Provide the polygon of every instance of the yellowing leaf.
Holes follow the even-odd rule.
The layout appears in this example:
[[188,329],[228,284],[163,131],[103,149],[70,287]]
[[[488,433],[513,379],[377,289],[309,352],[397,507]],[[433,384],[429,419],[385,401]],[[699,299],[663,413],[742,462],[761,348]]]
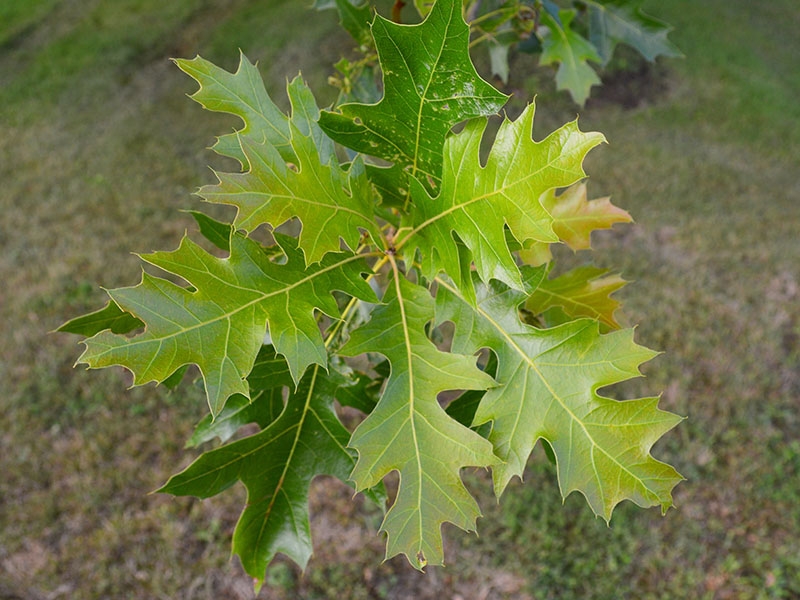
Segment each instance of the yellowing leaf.
[[359,458],[352,475],[358,490],[373,487],[394,469],[400,473],[400,486],[395,500],[380,529],[388,534],[386,558],[403,553],[418,570],[428,565],[443,564],[441,525],[450,522],[465,530],[474,530],[479,511],[477,504],[464,486],[459,473],[465,466],[486,466],[496,462],[489,443],[477,434],[448,416],[436,399],[440,392],[457,389],[486,389],[494,385],[493,379],[477,368],[473,357],[439,351],[425,335],[424,326],[433,318],[434,302],[427,290],[411,283],[396,273],[382,304],[376,308],[370,321],[355,331],[341,353],[349,357],[371,351],[387,356],[391,366],[391,373],[376,408],[354,432],[350,445],[358,451]]
[[[558,195],[555,189],[549,190],[541,196],[540,203],[551,215],[553,219],[552,227],[559,240],[574,250],[585,250],[591,248],[591,235],[593,231],[611,228],[614,224],[633,222],[628,212],[613,205],[608,197],[587,201],[587,185],[583,182],[571,186]],[[528,242],[520,252],[520,256],[526,264],[537,266],[550,261],[552,257],[549,244],[536,241]]]
[[553,227],[560,240],[574,250],[590,249],[592,231],[611,228],[614,224],[632,222],[632,218],[628,212],[613,205],[608,197],[601,198],[588,201],[586,183],[580,183],[569,188],[559,195],[555,195],[555,190],[551,190],[541,198],[541,203],[553,216]]
[[[606,270],[589,266],[579,267],[553,279],[543,278],[525,303],[525,308],[534,314],[546,313],[546,319],[548,326],[559,324],[581,317],[587,317],[598,320],[601,324],[601,330],[606,331],[621,328],[615,316],[620,306],[619,302],[609,296],[625,285],[626,281],[617,274],[606,275]],[[553,308],[557,308],[564,312],[553,312]]]

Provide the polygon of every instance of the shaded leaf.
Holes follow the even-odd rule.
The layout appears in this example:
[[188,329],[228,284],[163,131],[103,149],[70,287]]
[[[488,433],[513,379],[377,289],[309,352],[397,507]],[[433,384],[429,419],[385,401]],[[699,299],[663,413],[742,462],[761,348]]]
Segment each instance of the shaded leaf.
[[278,551],[283,553],[304,568],[313,550],[309,525],[308,502],[309,485],[314,477],[325,474],[346,480],[355,463],[355,453],[345,447],[350,435],[338,420],[332,405],[337,388],[348,381],[333,369],[328,375],[317,365],[309,370],[289,397],[285,408],[279,417],[262,432],[203,454],[182,472],[174,476],[158,491],[180,496],[213,497],[241,480],[248,490],[247,502],[237,524],[233,537],[233,552],[239,556],[246,572],[260,583],[264,580],[266,567]]
[[227,252],[230,252],[230,237],[233,232],[233,228],[231,224],[218,221],[203,213],[198,211],[187,211],[195,220],[203,236],[217,247]]
[[476,282],[478,302],[475,306],[461,299],[455,287],[441,280],[437,302],[437,321],[449,320],[456,324],[452,349],[457,352],[472,352],[485,347],[497,354],[498,364],[496,379],[501,385],[486,392],[476,413],[473,426],[492,421],[492,431],[489,438],[503,463],[493,467],[495,491],[499,497],[513,475],[521,477],[528,458],[538,439],[543,438],[549,442],[555,454],[560,488],[564,497],[576,490],[582,493],[595,513],[608,521],[616,504],[628,498],[642,507],[657,505],[664,511],[672,505],[671,490],[682,478],[671,466],[655,460],[649,453],[653,444],[680,421],[680,417],[657,409],[657,397],[618,401],[598,395],[596,389],[641,375],[637,367],[657,354],[634,343],[631,329],[600,335],[596,320],[580,319],[552,329],[542,330],[521,323],[517,309],[526,296],[494,280],[487,286]]
[[395,469],[401,476],[396,500],[386,516],[381,528],[388,535],[386,558],[403,553],[418,570],[430,564],[443,564],[441,525],[450,522],[465,530],[474,530],[476,519],[480,514],[477,504],[464,486],[460,476],[460,469],[467,466],[486,466],[496,462],[488,442],[447,415],[436,399],[440,392],[456,389],[486,389],[494,385],[493,379],[477,368],[473,357],[439,351],[425,335],[424,327],[433,318],[434,302],[427,290],[413,284],[396,274],[381,305],[374,310],[371,320],[355,331],[341,352],[348,357],[370,351],[385,355],[391,364],[391,373],[376,408],[354,432],[350,445],[358,451],[359,458],[352,475],[357,491],[374,486]]
[[327,365],[327,353],[314,314],[316,309],[334,318],[340,314],[331,290],[340,290],[368,301],[375,301],[374,292],[361,276],[362,258],[351,254],[330,254],[307,270],[293,238],[274,234],[287,255],[285,265],[272,262],[258,244],[239,235],[232,236],[230,258],[216,258],[185,237],[175,252],[159,252],[142,256],[143,260],[187,281],[194,289],[190,291],[166,280],[144,273],[140,285],[108,291],[109,295],[121,307],[146,323],[145,332],[132,338],[102,332],[84,342],[87,348],[79,360],[93,368],[122,365],[134,373],[134,385],[163,380],[184,364],[197,364],[202,373],[212,414],[219,414],[229,396],[237,393],[249,397],[249,389],[245,378],[251,370],[268,326],[276,351],[286,357],[294,380],[298,381],[309,364]]
[[550,326],[581,317],[587,317],[600,321],[602,331],[619,329],[620,325],[614,315],[621,305],[609,296],[625,285],[626,281],[617,274],[607,275],[607,270],[589,266],[579,267],[553,279],[544,278],[525,302],[525,308],[534,314],[542,314],[556,306],[563,311],[564,317],[551,313],[546,320]]
[[540,59],[540,65],[558,64],[555,78],[558,90],[568,90],[573,99],[581,107],[589,96],[591,87],[601,83],[597,74],[587,61],[601,62],[601,59],[593,45],[570,27],[576,11],[571,10],[563,10],[559,12],[560,22],[555,19],[546,11],[541,14],[542,23],[546,24],[550,31],[543,41],[543,49]]
[[277,354],[273,346],[265,345],[260,350],[247,380],[250,392],[250,398],[237,394],[230,397],[221,411],[215,418],[211,415],[207,415],[199,422],[186,446],[195,447],[217,437],[223,444],[243,426],[250,423],[257,423],[262,430],[278,417],[284,408],[283,390],[293,384],[292,378],[285,359]]
[[120,309],[115,302],[109,301],[104,308],[73,319],[60,326],[56,331],[76,334],[86,336],[92,336],[105,330],[109,330],[115,334],[126,334],[144,326],[143,322],[131,314]]
[[649,61],[654,61],[658,56],[681,57],[682,53],[678,49],[667,37],[671,27],[659,20],[641,11],[642,0],[618,0],[610,2],[598,2],[594,0],[585,0],[589,10],[589,38],[597,50],[604,67],[612,57],[617,44],[624,43],[634,48]]
[[339,14],[341,26],[360,44],[369,44],[371,40],[369,24],[372,14],[370,3],[366,0],[315,0],[314,8],[318,10],[336,8]]

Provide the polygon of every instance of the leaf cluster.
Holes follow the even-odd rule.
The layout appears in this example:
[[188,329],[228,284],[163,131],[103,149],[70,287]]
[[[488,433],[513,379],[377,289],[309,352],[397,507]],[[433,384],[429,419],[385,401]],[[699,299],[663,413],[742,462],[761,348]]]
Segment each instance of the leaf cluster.
[[[626,44],[651,63],[659,56],[680,58],[681,52],[667,37],[671,28],[665,23],[643,11],[641,0],[463,0],[462,12],[470,26],[470,47],[485,46],[492,73],[504,83],[508,83],[510,50],[537,57],[539,66],[554,66],[557,89],[567,91],[575,103],[582,106],[590,95],[592,87],[602,83],[597,71],[609,65],[618,44]],[[316,0],[316,9],[337,8],[342,24],[361,45],[365,58],[354,63],[344,61],[339,64],[341,77],[336,79],[346,97],[353,96],[365,101],[377,98],[375,87],[363,84],[375,76],[368,28],[372,17],[370,0]],[[413,4],[420,16],[425,17],[432,8],[433,2],[429,0],[415,0]],[[397,9],[395,18],[400,19],[401,12]]]
[[[607,199],[588,200],[582,160],[604,138],[568,123],[539,142],[532,139],[533,103],[515,120],[504,119],[486,157],[480,152],[488,117],[499,112],[507,97],[479,77],[469,57],[470,28],[463,18],[460,0],[438,0],[418,25],[400,25],[376,15],[369,30],[383,77],[383,96],[375,103],[349,101],[322,112],[300,76],[287,85],[290,113],[282,113],[270,98],[255,66],[242,54],[238,70],[232,74],[199,57],[175,63],[200,85],[193,98],[205,108],[238,116],[243,126],[217,140],[214,151],[239,160],[240,171],[216,174],[218,182],[198,190],[205,201],[235,207],[235,218],[225,223],[194,211],[202,240],[185,236],[176,250],[140,256],[163,274],[143,270],[140,284],[110,291],[107,307],[63,325],[61,330],[86,336],[80,362],[97,369],[118,364],[133,372],[134,384],[179,382],[189,364],[200,370],[210,414],[197,425],[189,446],[219,442],[161,487],[162,492],[207,498],[241,481],[249,494],[233,538],[233,549],[250,575],[262,582],[269,562],[280,551],[304,567],[313,551],[308,514],[308,486],[318,474],[345,480],[386,510],[381,530],[387,534],[387,558],[401,553],[417,568],[443,563],[441,526],[446,522],[474,531],[480,508],[460,477],[464,467],[491,468],[498,497],[513,477],[520,477],[537,440],[543,440],[557,465],[561,493],[581,492],[595,513],[607,520],[621,500],[668,509],[679,474],[650,455],[650,447],[681,419],[657,408],[657,397],[616,401],[597,390],[639,375],[639,366],[656,354],[634,343],[632,330],[620,328],[616,301],[609,296],[625,283],[619,276],[586,266],[552,278],[551,244],[563,243],[576,250],[589,248],[591,232],[631,218]],[[365,7],[347,0],[336,0],[346,28],[356,27]],[[343,425],[339,410],[347,405],[363,416],[353,432]],[[382,482],[390,472],[399,472],[399,488],[389,504]],[[455,325],[449,346],[435,336],[444,321]],[[254,423],[259,432],[242,438],[239,430]],[[269,241],[253,233],[267,228]]]

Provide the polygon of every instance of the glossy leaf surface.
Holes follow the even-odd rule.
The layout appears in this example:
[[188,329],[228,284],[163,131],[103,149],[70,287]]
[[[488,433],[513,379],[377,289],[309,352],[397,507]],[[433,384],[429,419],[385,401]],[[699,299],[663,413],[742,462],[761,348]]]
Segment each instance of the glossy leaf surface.
[[332,290],[341,290],[368,300],[374,300],[374,293],[361,277],[361,258],[351,254],[330,254],[320,263],[306,269],[293,237],[279,236],[287,258],[285,265],[272,262],[257,243],[237,235],[231,238],[231,257],[223,259],[211,255],[186,237],[175,252],[159,252],[142,256],[145,261],[187,281],[194,289],[190,290],[144,272],[140,285],[108,291],[116,304],[145,323],[147,328],[142,334],[129,338],[105,331],[85,341],[86,349],[79,360],[93,368],[120,364],[133,372],[135,385],[164,380],[184,364],[197,364],[202,372],[212,414],[220,413],[228,397],[236,393],[250,397],[245,377],[250,373],[268,326],[276,350],[287,358],[293,378],[298,381],[309,364],[327,365],[327,355],[314,314],[317,310],[334,317],[338,315],[338,308],[331,294]]
[[425,326],[434,317],[434,302],[426,289],[414,285],[399,274],[391,283],[383,304],[375,309],[370,321],[355,331],[341,353],[348,356],[374,351],[387,357],[391,365],[391,373],[377,406],[353,434],[351,445],[360,455],[352,475],[358,490],[373,487],[392,471],[399,471],[400,485],[395,501],[380,528],[388,535],[386,558],[403,553],[416,568],[443,563],[441,526],[444,522],[450,522],[465,530],[474,530],[479,512],[477,504],[460,480],[460,469],[469,466],[488,466],[497,461],[488,442],[447,415],[436,399],[440,392],[457,389],[486,389],[494,385],[494,380],[475,366],[475,358],[438,350],[425,334]]
[[573,491],[581,491],[596,514],[609,520],[615,505],[626,498],[641,506],[660,506],[663,512],[672,505],[671,489],[682,479],[674,469],[650,456],[649,450],[658,439],[681,420],[679,416],[657,409],[657,397],[619,401],[600,396],[596,389],[638,376],[640,364],[654,357],[656,353],[635,344],[630,329],[601,336],[596,320],[580,319],[552,329],[542,330],[521,323],[517,309],[526,296],[495,281],[488,286],[477,282],[478,303],[474,306],[459,297],[457,289],[441,281],[437,298],[438,320],[449,320],[456,324],[452,347],[455,352],[473,352],[481,348],[489,348],[497,355],[498,367],[496,378],[500,386],[486,392],[475,414],[474,425],[491,422],[493,427],[489,437],[502,463],[493,467],[495,490],[499,497],[513,476],[521,477],[531,451],[541,437],[548,442],[555,453],[560,488],[564,497]]

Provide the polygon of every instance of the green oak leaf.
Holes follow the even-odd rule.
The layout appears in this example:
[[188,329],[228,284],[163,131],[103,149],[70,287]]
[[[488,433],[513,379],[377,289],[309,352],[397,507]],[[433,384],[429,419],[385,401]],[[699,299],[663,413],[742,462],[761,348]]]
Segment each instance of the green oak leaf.
[[391,373],[376,408],[354,432],[350,444],[360,455],[352,476],[358,491],[374,486],[395,469],[401,476],[396,500],[387,514],[381,528],[387,535],[387,558],[403,553],[414,567],[421,569],[428,564],[443,564],[441,527],[444,522],[450,522],[465,530],[474,530],[479,508],[459,477],[461,468],[469,466],[486,466],[496,463],[489,442],[448,416],[437,400],[439,392],[457,389],[465,390],[486,389],[494,385],[493,379],[477,368],[473,357],[439,351],[425,334],[425,326],[434,316],[434,302],[427,290],[411,283],[396,272],[382,304],[374,310],[371,320],[355,331],[340,352],[348,357],[371,351],[386,356],[391,365]]
[[641,11],[642,0],[618,0],[610,2],[598,2],[594,0],[586,0],[589,12],[589,38],[597,50],[604,67],[612,58],[616,44],[623,43],[634,48],[649,61],[654,61],[658,56],[675,57],[683,56],[679,49],[666,38],[671,28],[663,22]]
[[[285,407],[280,416],[261,432],[205,453],[182,472],[174,476],[158,491],[183,496],[188,495],[204,498],[213,497],[241,480],[248,490],[247,501],[233,534],[233,552],[239,556],[246,572],[261,584],[264,580],[266,568],[276,553],[282,552],[304,568],[313,550],[309,524],[308,497],[310,483],[317,475],[330,475],[346,481],[355,464],[355,453],[346,447],[350,435],[333,411],[333,402],[337,389],[349,381],[333,369],[329,374],[316,364],[305,375],[289,396]],[[368,495],[379,503],[382,499],[382,493],[377,491]]]
[[179,68],[198,82],[200,86],[199,90],[190,96],[208,110],[236,115],[243,121],[244,127],[236,133],[221,136],[213,148],[217,153],[237,159],[243,166],[248,164],[243,154],[238,139],[238,135],[250,135],[259,140],[267,140],[286,161],[293,161],[294,157],[290,141],[289,120],[274,103],[267,93],[262,79],[256,66],[248,60],[244,54],[240,52],[240,63],[236,73],[231,73],[198,56],[193,59],[175,59],[175,63]]
[[303,223],[298,243],[305,255],[307,264],[318,262],[326,253],[340,251],[340,238],[353,250],[357,249],[361,228],[379,240],[378,229],[373,218],[373,198],[362,160],[358,157],[346,172],[337,164],[331,140],[320,130],[316,123],[319,112],[312,94],[299,76],[287,86],[292,109],[289,127],[291,148],[295,157],[289,164],[269,140],[258,139],[253,135],[242,135],[238,139],[249,170],[244,173],[217,173],[219,184],[201,187],[198,194],[210,202],[232,205],[238,209],[233,226],[250,233],[265,223],[277,227],[296,216]]
[[494,486],[498,497],[513,476],[521,477],[531,451],[539,439],[547,440],[555,453],[560,488],[564,497],[576,490],[582,493],[595,513],[608,521],[616,504],[627,498],[643,507],[658,505],[665,512],[672,504],[671,490],[682,478],[672,467],[654,459],[649,453],[653,444],[680,421],[680,417],[657,408],[658,397],[618,401],[598,395],[596,389],[639,376],[639,365],[655,356],[653,352],[634,343],[632,330],[622,330],[601,336],[596,320],[579,319],[551,329],[541,330],[521,323],[517,308],[525,299],[525,295],[495,281],[486,286],[476,281],[478,303],[473,305],[461,298],[454,286],[441,279],[437,300],[437,322],[451,320],[455,325],[453,352],[473,352],[481,348],[490,348],[498,357],[496,380],[502,385],[486,392],[476,412],[473,425],[493,422],[489,438],[503,463],[493,467]]
[[[586,317],[598,320],[604,332],[621,328],[615,315],[621,304],[610,296],[627,283],[617,274],[608,274],[607,270],[590,266],[582,266],[569,271],[558,277],[551,279],[543,278],[525,302],[525,309],[534,314],[545,314],[545,320],[549,326],[562,323],[580,317]],[[554,312],[554,308],[561,309]]]
[[545,36],[543,42],[543,49],[540,59],[541,66],[559,63],[555,78],[558,90],[567,89],[575,102],[582,106],[589,96],[591,87],[601,83],[597,73],[586,62],[590,60],[599,63],[602,61],[593,44],[571,29],[571,23],[576,13],[572,10],[561,10],[558,21],[545,11],[541,13],[542,22],[549,28],[549,35]]
[[275,349],[286,358],[293,378],[297,382],[310,364],[327,365],[327,354],[314,313],[320,311],[334,318],[340,313],[331,291],[339,290],[367,301],[375,301],[374,292],[359,274],[364,267],[361,257],[347,253],[329,254],[319,263],[307,268],[293,238],[275,233],[276,238],[286,254],[286,263],[273,263],[259,244],[238,234],[231,237],[231,250],[229,258],[216,258],[185,237],[176,252],[158,252],[140,257],[145,261],[182,278],[192,286],[190,290],[144,272],[140,285],[108,291],[115,304],[146,323],[145,332],[132,338],[104,331],[84,341],[86,348],[79,361],[93,368],[121,365],[133,372],[135,385],[164,380],[184,364],[197,364],[202,374],[212,415],[218,415],[229,396],[239,393],[249,398],[249,389],[245,378],[250,373],[268,327]]
[[207,415],[199,422],[186,446],[194,447],[216,438],[224,443],[246,424],[257,423],[262,430],[278,417],[284,408],[283,390],[292,385],[293,381],[287,364],[284,358],[277,354],[272,345],[264,345],[260,350],[247,380],[251,398],[236,394],[230,397],[221,411],[215,418],[211,415]]
[[522,243],[531,240],[549,243],[559,241],[553,229],[553,217],[538,199],[548,190],[569,185],[586,176],[581,163],[589,150],[604,141],[602,134],[580,132],[576,121],[566,124],[539,143],[531,138],[535,107],[531,103],[516,121],[503,120],[484,167],[480,161],[480,146],[486,123],[484,119],[472,120],[459,134],[451,136],[445,143],[445,160],[441,192],[434,199],[417,181],[411,180],[415,210],[406,229],[398,231],[398,249],[407,244],[404,254],[411,261],[419,249],[423,274],[430,279],[443,269],[461,288],[462,281],[458,247],[453,233],[470,249],[475,262],[475,267],[482,280],[498,279],[520,290],[524,289],[518,268],[506,241],[505,226]]
[[372,29],[383,74],[384,97],[376,104],[347,103],[338,107],[338,112],[322,111],[319,124],[334,140],[356,151],[383,159],[402,167],[409,176],[421,179],[429,189],[435,189],[441,177],[442,151],[444,141],[452,126],[469,118],[496,113],[508,98],[478,76],[469,56],[469,28],[461,16],[461,0],[439,0],[421,24],[411,26],[395,24],[377,14]]

